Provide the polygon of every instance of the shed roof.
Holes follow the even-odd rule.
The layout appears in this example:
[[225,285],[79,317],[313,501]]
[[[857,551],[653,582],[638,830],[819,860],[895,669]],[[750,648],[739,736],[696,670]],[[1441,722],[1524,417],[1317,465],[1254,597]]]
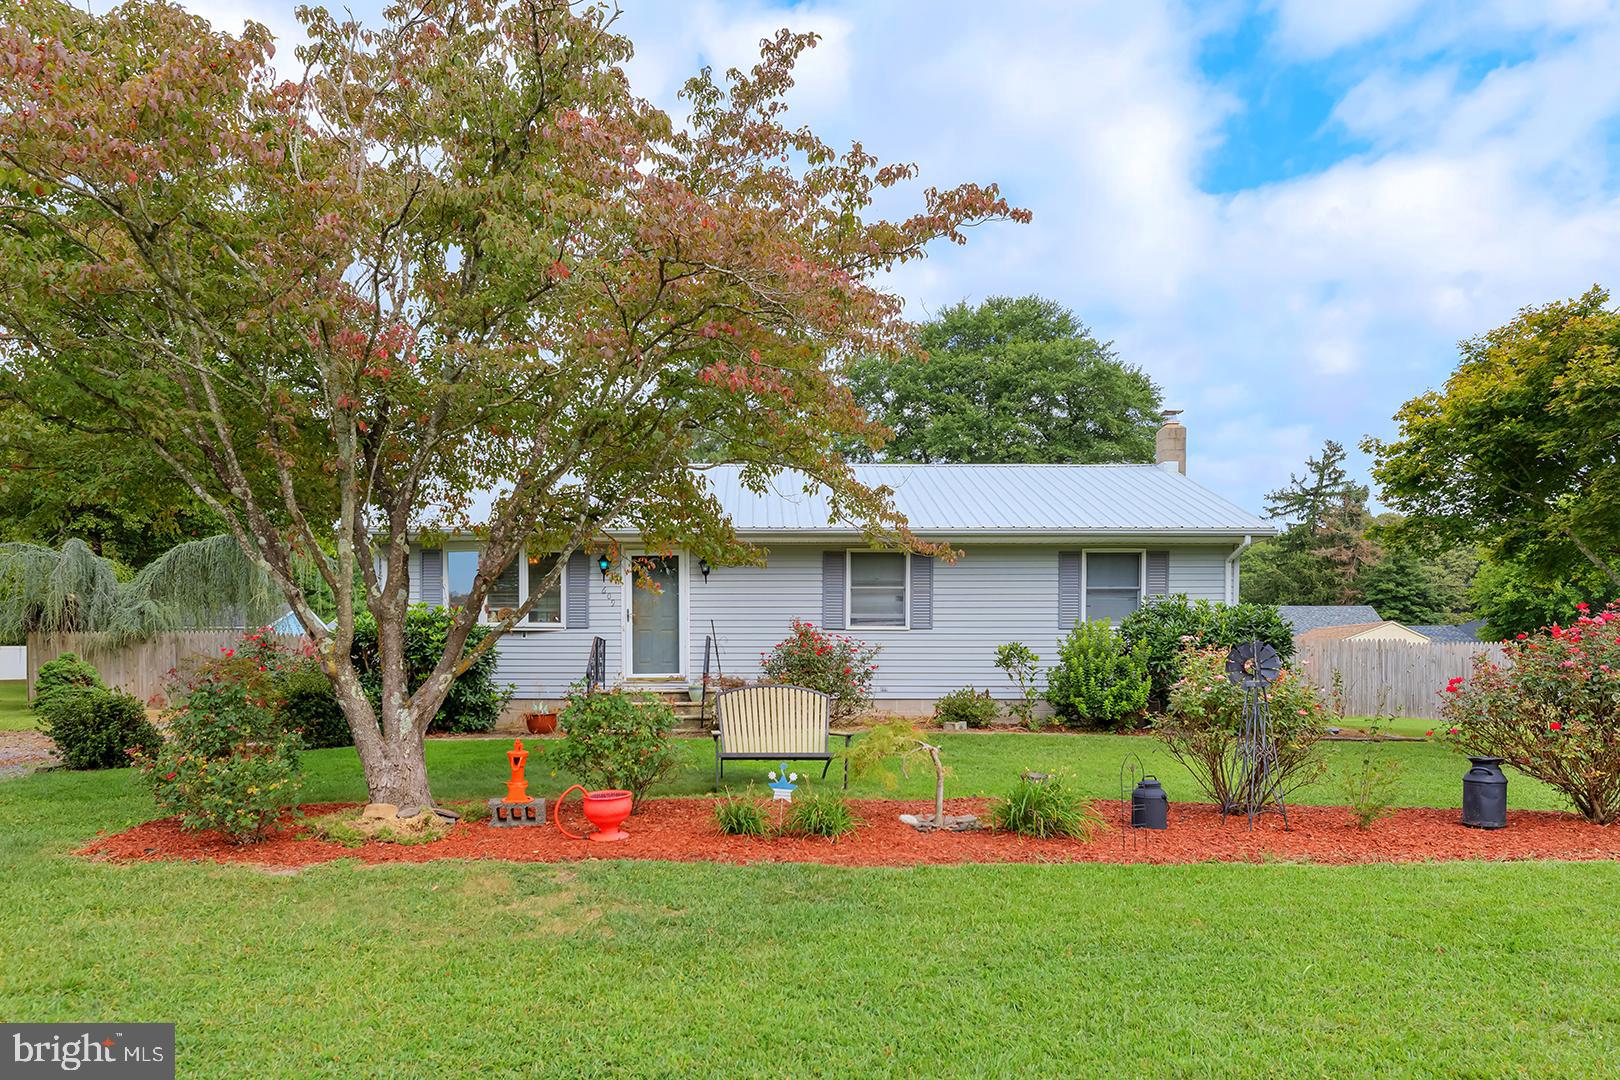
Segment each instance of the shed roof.
[[1349,626],[1353,625],[1364,628],[1368,624],[1378,624],[1384,620],[1371,605],[1281,605],[1278,609],[1280,616],[1292,626],[1296,635],[1326,627]]
[[1393,621],[1375,620],[1364,624],[1343,624],[1320,627],[1310,630],[1296,633],[1296,643],[1301,644],[1317,641],[1349,639],[1387,626],[1407,630],[1403,625]]

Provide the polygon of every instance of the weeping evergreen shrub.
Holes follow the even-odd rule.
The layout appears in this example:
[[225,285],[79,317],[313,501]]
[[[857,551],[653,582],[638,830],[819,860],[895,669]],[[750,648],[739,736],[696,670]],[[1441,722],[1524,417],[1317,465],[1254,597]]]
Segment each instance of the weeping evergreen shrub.
[[1065,724],[1112,728],[1122,727],[1144,715],[1151,686],[1146,649],[1139,644],[1131,647],[1104,621],[1078,622],[1060,646],[1058,663],[1049,674],[1046,697]]
[[114,643],[145,638],[164,631],[189,627],[269,623],[286,610],[285,602],[261,568],[249,560],[232,536],[221,535],[179,544],[133,575],[97,554],[80,540],[70,539],[57,549],[26,543],[0,543],[0,640],[22,640],[29,632],[99,634]]

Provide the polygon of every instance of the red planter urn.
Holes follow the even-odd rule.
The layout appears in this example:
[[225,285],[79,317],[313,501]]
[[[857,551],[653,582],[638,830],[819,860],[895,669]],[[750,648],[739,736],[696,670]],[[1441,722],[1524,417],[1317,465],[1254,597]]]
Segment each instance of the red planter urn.
[[535,735],[549,735],[556,731],[558,724],[558,714],[554,712],[536,712],[528,712],[525,716],[526,726],[529,733]]
[[[586,791],[583,786],[577,784],[567,789],[555,802],[554,821],[560,831],[571,838],[599,842],[612,842],[626,840],[630,836],[620,827],[632,811],[632,793],[624,790],[608,790]],[[583,811],[588,821],[598,830],[584,836],[570,832],[560,821],[561,807],[568,794],[575,790],[582,791]]]

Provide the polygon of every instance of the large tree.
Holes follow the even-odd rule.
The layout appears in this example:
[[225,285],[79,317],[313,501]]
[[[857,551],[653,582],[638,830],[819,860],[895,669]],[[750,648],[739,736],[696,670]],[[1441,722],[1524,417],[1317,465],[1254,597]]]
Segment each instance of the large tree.
[[1307,459],[1303,474],[1290,474],[1289,483],[1265,496],[1267,516],[1287,522],[1282,535],[1245,551],[1242,569],[1244,598],[1263,602],[1289,604],[1334,604],[1355,602],[1357,577],[1378,558],[1378,549],[1367,534],[1371,521],[1367,508],[1368,488],[1353,481],[1344,467],[1346,452],[1341,444],[1327,439],[1319,456]]
[[1609,307],[1607,291],[1595,288],[1579,298],[1522,311],[1511,323],[1461,345],[1462,361],[1441,390],[1412,399],[1398,411],[1399,437],[1388,441],[1369,438],[1364,447],[1377,458],[1373,471],[1384,500],[1406,514],[1401,532],[1432,549],[1479,542],[1495,562],[1519,564],[1548,586],[1562,584],[1589,567],[1620,589],[1620,394],[1620,313]]
[[[65,415],[150,448],[265,569],[313,639],[352,729],[373,801],[430,803],[422,739],[454,678],[500,638],[556,580],[555,568],[517,608],[494,611],[494,633],[465,649],[492,585],[524,546],[563,554],[601,541],[609,524],[637,529],[655,549],[684,545],[713,559],[747,557],[691,456],[699,439],[745,465],[745,482],[760,487],[786,467],[830,488],[835,509],[881,537],[916,545],[884,493],[861,487],[834,448],[868,426],[841,382],[846,358],[908,349],[900,300],[874,286],[876,276],[979,221],[1017,216],[992,188],[924,189],[919,212],[897,223],[867,216],[876,192],[911,180],[912,168],[880,165],[858,145],[840,153],[782,115],[795,61],[814,39],[784,31],[763,43],[759,65],[716,81],[706,70],[685,86],[691,114],[681,126],[633,94],[621,66],[632,52],[605,9],[553,0],[437,0],[389,9],[382,24],[366,28],[318,9],[301,11],[312,41],[281,74],[262,26],[232,37],[168,4],[134,1],[100,16],[44,0],[8,7],[0,42],[0,391],[37,412]],[[410,533],[424,527],[476,531],[483,543],[477,574],[431,675],[411,692],[403,653]],[[377,620],[382,692],[374,708],[349,658],[357,606]],[[336,625],[322,625],[298,585],[298,561],[312,561],[335,598]]]
[[119,436],[81,430],[71,421],[40,417],[14,404],[0,410],[0,518],[0,540],[57,546],[71,539],[83,540],[93,551],[134,569],[145,566],[176,544],[218,534],[224,525],[155,455]]
[[1600,611],[1611,601],[1620,600],[1620,591],[1607,576],[1595,567],[1577,565],[1566,578],[1552,583],[1531,567],[1532,560],[1490,561],[1481,565],[1472,583],[1474,613],[1485,621],[1479,636],[1486,640],[1511,638],[1521,633],[1530,634],[1555,623],[1567,626],[1576,621],[1581,613],[1576,605],[1585,603],[1590,611]]
[[852,365],[849,387],[871,418],[893,431],[892,440],[881,449],[885,459],[920,462],[1059,462],[1092,463],[1152,461],[1160,411],[1160,390],[1143,371],[1118,360],[1109,344],[1100,341],[1064,307],[1050,300],[1030,295],[1022,298],[994,297],[977,306],[956,303],[918,327],[919,351],[898,362],[878,354]]

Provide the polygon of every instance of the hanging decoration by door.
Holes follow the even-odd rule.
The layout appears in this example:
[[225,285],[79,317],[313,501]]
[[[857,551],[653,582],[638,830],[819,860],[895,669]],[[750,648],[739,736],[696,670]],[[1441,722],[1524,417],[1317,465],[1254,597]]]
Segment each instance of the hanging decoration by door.
[[1246,814],[1251,830],[1257,817],[1268,810],[1280,813],[1287,828],[1287,812],[1280,786],[1277,745],[1270,724],[1269,686],[1281,675],[1281,662],[1275,648],[1261,641],[1255,640],[1234,646],[1228,654],[1225,671],[1229,681],[1243,689],[1243,715],[1239,738],[1233,751],[1229,774],[1235,778],[1228,801],[1222,807],[1222,819],[1231,814]]

